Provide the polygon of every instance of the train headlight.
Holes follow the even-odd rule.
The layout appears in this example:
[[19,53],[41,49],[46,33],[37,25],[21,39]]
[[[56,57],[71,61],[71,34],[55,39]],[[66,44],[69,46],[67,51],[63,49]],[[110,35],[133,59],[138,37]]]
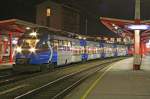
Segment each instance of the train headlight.
[[19,54],[20,53],[22,52],[22,48],[21,47],[17,47],[16,50]]
[[29,51],[33,53],[37,50],[34,48],[30,48]]

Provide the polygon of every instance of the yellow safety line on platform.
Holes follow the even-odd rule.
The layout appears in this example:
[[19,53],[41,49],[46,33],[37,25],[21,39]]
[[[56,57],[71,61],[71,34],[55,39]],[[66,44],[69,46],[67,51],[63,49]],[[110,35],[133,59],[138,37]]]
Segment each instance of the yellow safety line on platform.
[[96,82],[95,80],[94,82],[88,89],[85,93],[80,99],[86,99],[87,97],[96,86],[98,83],[105,75],[112,67],[111,65],[107,70],[105,70],[101,76],[97,79],[96,78]]

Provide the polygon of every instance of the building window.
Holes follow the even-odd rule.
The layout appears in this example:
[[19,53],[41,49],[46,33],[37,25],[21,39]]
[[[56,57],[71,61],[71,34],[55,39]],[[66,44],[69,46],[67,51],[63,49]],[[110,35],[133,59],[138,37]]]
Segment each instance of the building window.
[[50,27],[50,22],[51,10],[49,7],[47,7],[46,12],[46,26]]
[[52,9],[48,8],[46,10],[46,16],[51,16],[51,10]]

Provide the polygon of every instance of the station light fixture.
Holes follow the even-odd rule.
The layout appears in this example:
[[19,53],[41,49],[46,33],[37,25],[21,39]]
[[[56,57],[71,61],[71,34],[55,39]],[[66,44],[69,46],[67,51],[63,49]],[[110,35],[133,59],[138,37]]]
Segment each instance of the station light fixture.
[[117,26],[114,24],[112,24],[112,26]]
[[148,25],[127,25],[126,27],[131,30],[146,30],[150,29],[150,26]]
[[30,30],[31,28],[30,27],[26,27],[26,30]]
[[119,27],[114,24],[111,25],[117,30]]
[[36,38],[37,34],[36,32],[33,32],[28,35],[33,36],[35,36]]
[[82,39],[82,37],[80,36],[77,38]]
[[86,40],[86,37],[82,38],[85,40]]
[[114,27],[117,31],[118,27],[117,26]]

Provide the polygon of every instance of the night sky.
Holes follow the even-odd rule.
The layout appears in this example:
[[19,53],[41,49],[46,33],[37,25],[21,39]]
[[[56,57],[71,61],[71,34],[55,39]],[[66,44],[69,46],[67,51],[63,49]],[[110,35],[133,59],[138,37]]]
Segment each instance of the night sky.
[[[88,15],[90,21],[88,26],[92,28],[90,32],[94,32],[94,33],[99,31],[99,29],[103,31],[104,32],[108,32],[99,22],[99,17],[102,16],[114,18],[129,19],[133,19],[134,17],[134,0],[51,0],[62,4],[66,4],[74,7],[81,10],[82,11],[87,15]],[[35,14],[36,6],[36,5],[46,0],[1,0],[0,7],[0,20],[5,19],[16,18],[32,22],[35,22],[35,18],[36,12]],[[149,13],[150,5],[150,0],[141,0],[141,19],[150,19],[150,11]],[[91,26],[93,26],[96,27],[97,28],[94,28]]]

